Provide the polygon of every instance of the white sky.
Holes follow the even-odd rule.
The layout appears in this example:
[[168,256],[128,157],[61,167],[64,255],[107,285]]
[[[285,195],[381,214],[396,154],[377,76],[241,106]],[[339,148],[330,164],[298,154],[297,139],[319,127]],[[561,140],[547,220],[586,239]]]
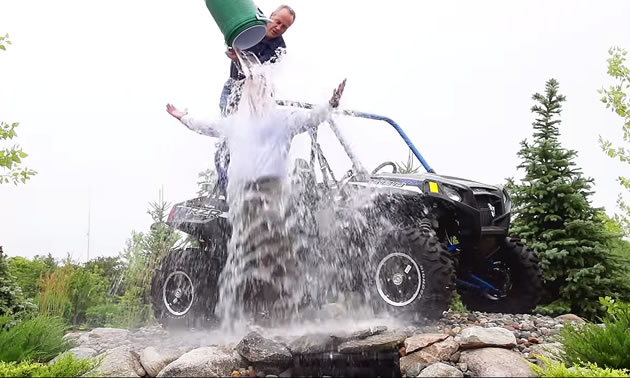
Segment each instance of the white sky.
[[[163,111],[167,101],[196,113],[218,116],[218,98],[229,70],[222,37],[202,0],[56,0],[0,0],[0,34],[9,33],[14,44],[0,54],[0,121],[20,122],[18,143],[30,154],[25,163],[40,173],[25,185],[0,185],[0,242],[7,254],[29,256],[49,252],[58,258],[68,253],[85,260],[88,202],[91,197],[91,256],[118,254],[132,230],[146,230],[151,221],[146,212],[148,201],[155,200],[162,185],[167,201],[176,202],[195,197],[197,173],[211,165],[215,140],[192,133]],[[596,90],[611,83],[606,74],[607,49],[614,44],[630,49],[629,1],[451,1],[293,0],[298,19],[285,35],[289,54],[284,61],[278,91],[289,99],[324,102],[340,79],[349,78],[341,106],[386,115],[398,121],[437,172],[497,184],[516,174],[518,142],[532,134],[531,94],[543,91],[546,79],[557,78],[568,101],[564,105],[562,131],[564,146],[579,151],[578,163],[596,182],[595,204],[613,211],[618,188],[615,179],[624,167],[603,156],[596,141],[599,134],[619,139],[621,121],[601,104]],[[281,2],[274,0],[258,0],[257,4],[268,14]],[[381,153],[386,157],[390,146],[384,146]],[[353,143],[361,143],[359,132]]]

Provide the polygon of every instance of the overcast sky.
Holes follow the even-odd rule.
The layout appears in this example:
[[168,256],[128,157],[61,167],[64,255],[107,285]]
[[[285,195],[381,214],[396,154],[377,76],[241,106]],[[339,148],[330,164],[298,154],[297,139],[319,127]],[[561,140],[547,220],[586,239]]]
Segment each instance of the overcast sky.
[[[0,243],[8,255],[30,256],[49,252],[60,258],[69,252],[75,259],[86,259],[88,206],[91,202],[91,256],[119,254],[132,230],[145,231],[152,222],[146,212],[148,202],[156,199],[163,185],[167,201],[176,202],[195,197],[197,173],[211,166],[215,140],[191,132],[163,111],[167,101],[201,115],[218,116],[218,96],[230,70],[221,34],[202,0],[56,0],[0,0],[0,34],[9,33],[14,44],[0,54],[0,121],[20,122],[18,142],[29,155],[25,164],[40,173],[25,185],[0,185]],[[619,188],[614,179],[624,168],[604,156],[597,144],[598,134],[621,139],[621,120],[604,107],[596,90],[610,83],[606,73],[607,49],[615,44],[630,49],[629,1],[449,1],[293,0],[298,19],[285,35],[288,53],[277,81],[279,92],[288,99],[324,102],[341,78],[349,78],[341,106],[388,115],[400,123],[437,172],[497,184],[516,174],[518,142],[532,136],[531,94],[544,91],[545,80],[556,77],[566,98],[561,129],[564,146],[579,151],[578,163],[596,182],[595,205],[604,206],[612,213]],[[268,14],[281,2],[273,0],[258,0],[257,4]]]

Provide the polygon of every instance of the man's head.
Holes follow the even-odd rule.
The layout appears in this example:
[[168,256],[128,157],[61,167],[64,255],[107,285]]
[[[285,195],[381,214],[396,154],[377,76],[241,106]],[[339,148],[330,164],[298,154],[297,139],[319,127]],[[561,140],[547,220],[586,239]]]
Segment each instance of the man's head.
[[290,7],[286,5],[281,5],[272,13],[270,17],[272,21],[267,24],[267,28],[266,39],[274,39],[279,37],[283,35],[293,23],[295,20],[296,15],[294,10]]

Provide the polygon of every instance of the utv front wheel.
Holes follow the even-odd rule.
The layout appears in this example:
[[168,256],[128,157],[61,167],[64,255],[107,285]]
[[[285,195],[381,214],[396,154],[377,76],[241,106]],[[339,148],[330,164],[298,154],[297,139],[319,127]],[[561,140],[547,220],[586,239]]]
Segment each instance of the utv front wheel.
[[448,256],[448,252],[433,233],[427,230],[420,230],[413,228],[407,228],[400,231],[384,243],[377,259],[374,271],[374,290],[376,294],[376,298],[380,303],[377,308],[384,306],[387,312],[395,316],[417,320],[421,317],[432,318],[439,318],[448,309],[455,286],[455,272],[452,259]]
[[469,290],[460,292],[462,301],[468,310],[495,313],[529,313],[537,306],[542,290],[543,276],[539,261],[534,252],[517,238],[508,238],[503,246],[492,258],[492,264],[482,271],[476,272],[480,277],[495,287],[500,293],[487,293]]
[[162,261],[154,273],[151,289],[151,302],[155,318],[166,328],[197,328],[209,325],[209,321],[214,319],[213,313],[218,297],[217,284],[220,267],[200,249],[195,248],[171,251]]

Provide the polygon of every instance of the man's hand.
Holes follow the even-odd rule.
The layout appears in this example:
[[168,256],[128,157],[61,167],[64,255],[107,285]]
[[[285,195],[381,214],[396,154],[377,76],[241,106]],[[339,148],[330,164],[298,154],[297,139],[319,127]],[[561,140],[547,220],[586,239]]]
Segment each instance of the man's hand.
[[174,106],[171,104],[167,104],[166,107],[167,112],[177,119],[180,120],[185,114],[185,113],[179,110]]
[[344,90],[346,82],[345,78],[340,85],[333,91],[333,95],[329,102],[330,104],[333,108],[337,108],[339,106],[339,102]]
[[234,61],[238,63],[238,60],[237,55],[235,50],[231,48],[228,48],[225,53],[227,57]]

